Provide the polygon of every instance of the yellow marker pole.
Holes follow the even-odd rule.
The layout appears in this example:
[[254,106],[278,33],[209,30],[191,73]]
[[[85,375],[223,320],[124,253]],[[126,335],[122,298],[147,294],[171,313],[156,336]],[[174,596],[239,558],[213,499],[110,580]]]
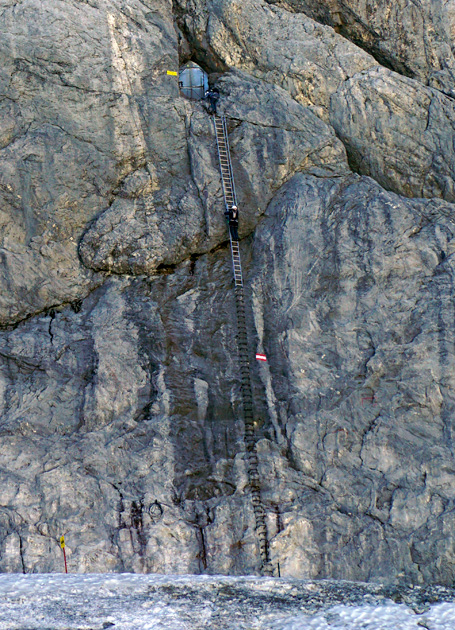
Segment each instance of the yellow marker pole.
[[60,538],[60,545],[62,549],[64,558],[65,572],[66,573],[68,573],[67,568],[67,564],[65,546],[65,542],[63,534]]
[[167,75],[172,76],[178,76],[178,72],[174,71],[169,71],[168,69],[167,74]]

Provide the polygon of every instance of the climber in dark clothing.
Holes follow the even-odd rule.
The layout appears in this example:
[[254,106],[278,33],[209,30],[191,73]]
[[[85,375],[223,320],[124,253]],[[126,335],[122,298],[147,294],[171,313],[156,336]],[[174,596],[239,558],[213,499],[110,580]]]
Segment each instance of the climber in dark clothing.
[[238,218],[238,209],[236,205],[233,205],[229,210],[229,223],[230,233],[233,241],[239,241],[238,231],[238,227],[239,223]]
[[210,109],[210,113],[217,115],[217,100],[218,102],[220,96],[219,91],[217,88],[213,88],[206,91],[205,96],[209,104]]

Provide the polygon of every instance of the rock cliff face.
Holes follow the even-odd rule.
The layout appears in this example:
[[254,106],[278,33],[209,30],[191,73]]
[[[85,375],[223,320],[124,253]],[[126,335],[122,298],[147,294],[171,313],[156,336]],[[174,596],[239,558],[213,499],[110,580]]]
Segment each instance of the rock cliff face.
[[[58,538],[65,533],[70,571],[197,572],[241,574],[259,572],[260,563],[246,466],[232,273],[212,122],[202,104],[179,97],[176,78],[166,74],[190,58],[203,65],[220,89],[219,111],[226,113],[241,216],[240,230],[250,344],[258,459],[272,565],[284,576],[453,583],[455,568],[454,350],[455,116],[453,106],[452,1],[403,2],[219,0],[102,0],[55,2],[0,1],[0,430],[0,571],[53,572],[63,568]],[[255,351],[266,353],[268,363],[254,363]]]

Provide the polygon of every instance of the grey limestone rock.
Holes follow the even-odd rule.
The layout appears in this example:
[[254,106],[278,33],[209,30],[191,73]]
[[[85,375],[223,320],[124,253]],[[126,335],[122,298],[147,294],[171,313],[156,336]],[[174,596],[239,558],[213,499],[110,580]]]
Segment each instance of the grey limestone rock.
[[[327,549],[325,569],[342,578],[345,566],[342,557],[349,554],[351,577],[357,553],[362,549],[362,575],[374,580],[404,573],[416,580],[450,580],[452,569],[450,525],[452,492],[447,485],[447,475],[452,476],[453,422],[453,367],[449,348],[453,323],[446,324],[446,307],[451,311],[454,238],[453,206],[437,201],[407,201],[383,190],[370,179],[320,180],[297,175],[273,201],[255,239],[254,295],[259,347],[266,352],[271,368],[262,367],[262,377],[278,441],[289,451],[286,464],[272,465],[269,445],[262,463],[270,476],[286,467],[301,471],[300,484],[312,479],[301,507],[309,516],[295,515],[288,525],[305,533],[307,549],[298,557],[285,528],[271,542],[273,551],[291,564],[308,563],[318,545]],[[313,570],[321,571],[320,556]],[[274,259],[273,274],[266,272]],[[279,490],[270,480],[267,487]],[[292,484],[282,486],[285,494]],[[291,519],[293,499],[287,517]]]
[[417,2],[405,0],[294,0],[266,0],[273,5],[278,5],[290,11],[301,12],[332,27],[372,54],[379,62],[401,74],[412,77],[454,96],[454,74],[455,64],[453,47],[455,26],[455,3],[451,0],[424,0]]
[[[249,0],[237,4],[235,0],[218,0],[208,5],[202,0],[191,3],[197,7],[195,15],[183,1],[179,0],[182,5],[180,22],[201,61],[223,68],[241,68],[253,75],[287,90],[294,99],[307,106],[321,118],[332,125],[348,151],[351,168],[360,173],[370,175],[388,189],[409,196],[440,197],[453,202],[453,177],[454,153],[453,130],[454,112],[450,89],[446,89],[448,96],[435,87],[428,87],[418,72],[412,74],[416,79],[406,77],[381,66],[372,57],[337,33],[333,28],[319,24],[302,13],[292,13],[279,6],[260,0]],[[383,10],[386,15],[391,3],[386,2]]]
[[319,24],[303,15],[289,13],[279,7],[274,7],[261,0],[215,0],[211,2],[204,0],[176,0],[181,13],[179,22],[202,63],[221,70],[236,68],[288,90],[293,98],[305,106],[311,106],[316,114],[326,120],[330,96],[347,79],[359,72],[377,65],[373,57],[336,33],[332,28]]
[[[201,106],[187,107],[188,153],[191,178],[180,197],[168,190],[148,185],[137,194],[129,195],[121,192],[109,208],[94,221],[82,239],[80,246],[81,257],[86,266],[98,271],[114,271],[118,273],[153,273],[158,267],[180,262],[192,254],[200,254],[208,251],[226,239],[226,228],[222,212],[223,204],[214,136],[213,124]],[[228,112],[232,127],[231,142],[232,159],[235,166],[239,202],[242,206],[242,234],[250,233],[276,190],[296,172],[301,171],[323,175],[342,175],[348,172],[345,150],[332,129],[308,110],[294,101],[284,90],[238,72],[226,74],[218,83],[222,94],[220,110]],[[182,146],[182,152],[186,154],[187,148]]]
[[[219,111],[226,115],[240,210],[240,228],[259,479],[273,570],[289,577],[453,583],[454,576],[454,294],[453,113],[449,90],[423,85],[425,74],[438,72],[435,63],[404,78],[331,27],[302,14],[261,0],[91,1],[52,2],[3,2],[0,13],[0,571],[41,572],[62,570],[59,536],[65,533],[70,571],[108,571],[247,574],[261,570],[250,481],[245,462],[256,457],[245,442],[232,270],[212,121],[203,104],[180,98],[174,75],[180,60],[199,60],[220,89]],[[267,362],[255,362],[255,352],[266,353]]]
[[441,197],[451,202],[455,200],[454,182],[455,168],[455,117],[453,101],[437,90],[425,87],[416,81],[403,77],[384,68],[376,68],[359,74],[348,81],[332,96],[330,121],[347,148],[351,166],[360,173],[370,175],[385,187],[410,197]]
[[[73,2],[57,5],[26,0],[17,11],[14,3],[4,3],[0,17],[0,106],[2,117],[0,132],[0,214],[2,255],[0,321],[4,325],[52,306],[84,297],[100,280],[79,263],[76,245],[91,220],[112,201],[114,193],[130,173],[146,166],[149,154],[154,154],[153,177],[162,182],[185,162],[183,123],[172,106],[178,87],[166,76],[166,68],[173,69],[178,66],[177,41],[169,2],[129,3],[99,1],[90,3]],[[162,129],[167,130],[165,143]]]
[[[251,245],[246,239],[242,246],[250,307],[249,327],[254,350],[265,351],[269,362],[252,367],[259,463],[272,561],[286,575],[379,581],[401,576],[413,581],[452,581],[453,423],[452,308],[453,206],[442,201],[409,200],[387,192],[371,179],[352,175],[331,179],[296,173],[272,201]],[[154,277],[112,278],[83,301],[80,309],[65,307],[48,316],[35,317],[2,334],[2,406],[3,535],[1,568],[22,567],[28,572],[59,569],[58,533],[66,532],[69,564],[74,571],[205,572],[244,573],[258,570],[254,525],[243,458],[240,386],[235,349],[234,303],[228,250],[224,248],[178,265],[173,272]]]

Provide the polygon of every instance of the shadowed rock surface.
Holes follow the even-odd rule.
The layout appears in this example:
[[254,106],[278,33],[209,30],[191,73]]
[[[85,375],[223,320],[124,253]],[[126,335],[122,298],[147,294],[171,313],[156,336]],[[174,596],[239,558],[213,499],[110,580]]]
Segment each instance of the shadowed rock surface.
[[[245,446],[236,338],[236,312],[213,124],[203,104],[179,97],[176,79],[166,73],[191,57],[203,65],[220,89],[219,109],[227,118],[239,207],[258,457],[272,565],[285,576],[452,584],[454,575],[454,268],[454,116],[451,98],[416,71],[408,78],[380,65],[380,61],[317,18],[309,3],[274,6],[260,0],[195,0],[82,3],[71,0],[55,9],[49,2],[3,2],[0,14],[0,256],[0,571],[48,572],[62,569],[58,536],[65,533],[70,570],[242,574],[260,571],[252,503],[244,459]],[[265,352],[267,363],[254,362],[254,352]]]

